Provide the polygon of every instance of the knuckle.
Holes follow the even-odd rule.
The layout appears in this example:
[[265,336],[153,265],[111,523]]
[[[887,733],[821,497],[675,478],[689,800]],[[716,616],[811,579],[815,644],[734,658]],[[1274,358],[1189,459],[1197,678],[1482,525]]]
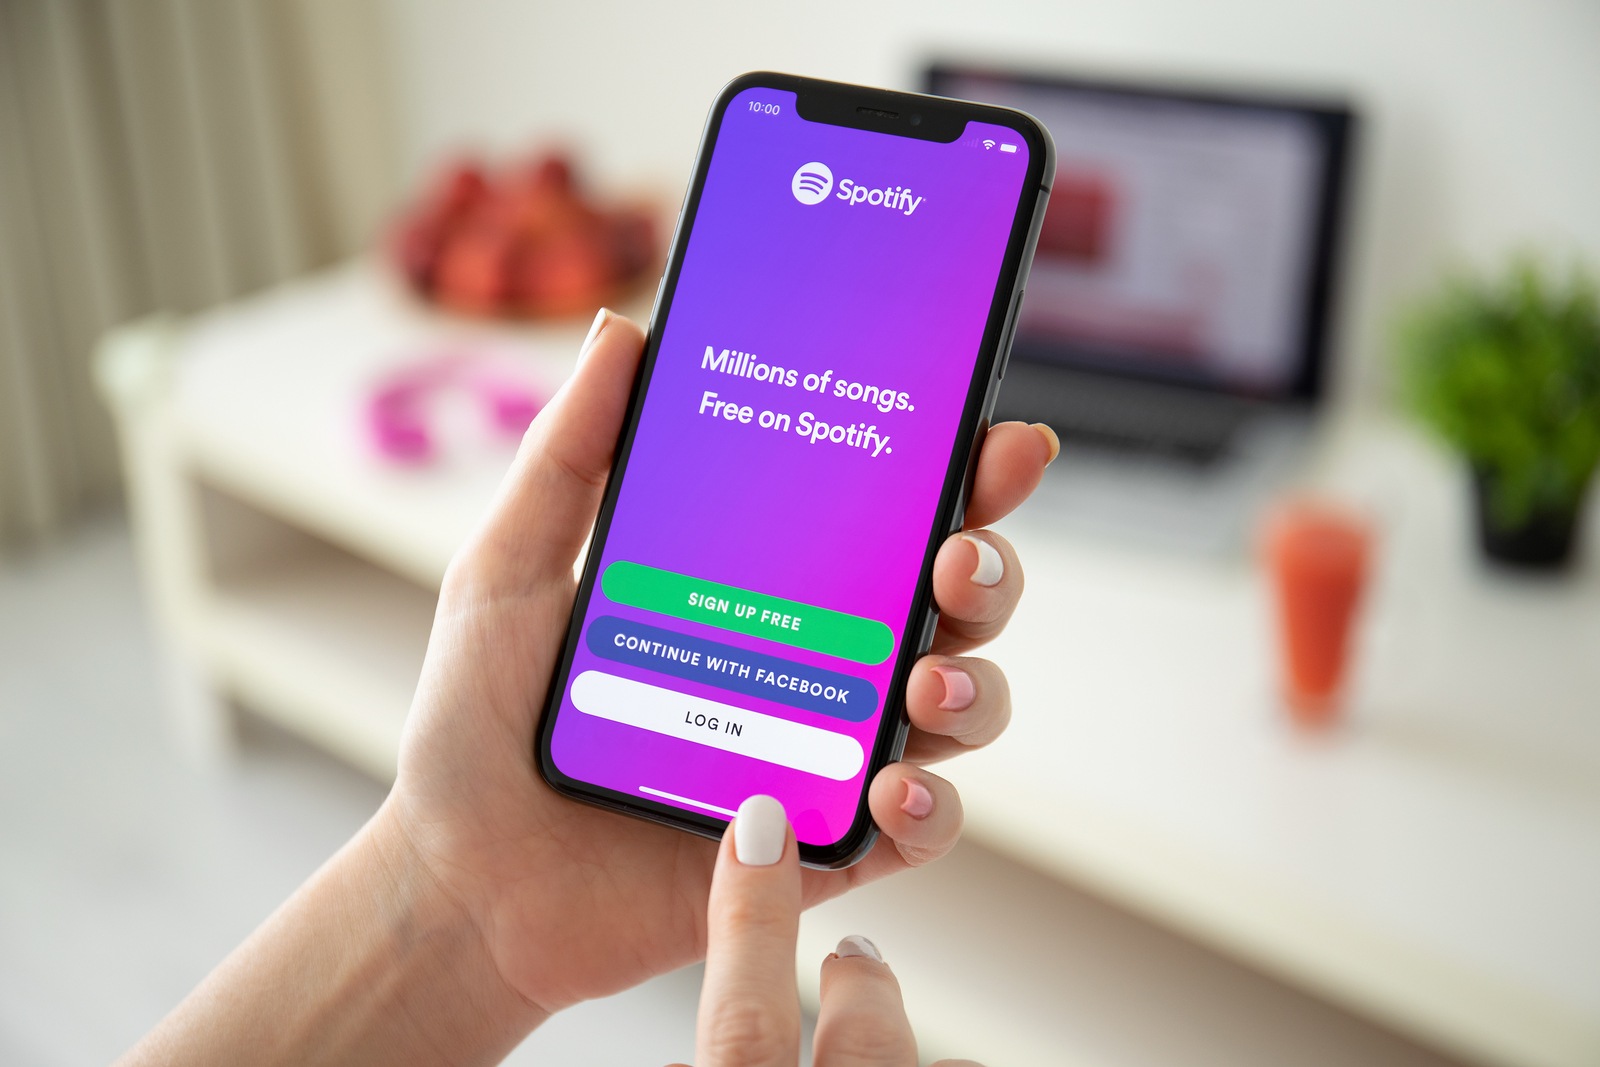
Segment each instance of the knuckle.
[[477,605],[491,598],[511,584],[510,579],[521,574],[515,548],[507,544],[503,534],[493,526],[475,532],[467,542],[461,546],[448,563],[441,581],[440,596],[445,603],[458,607]]
[[459,614],[477,610],[504,599],[524,596],[536,592],[549,591],[559,598],[570,599],[576,587],[576,578],[569,564],[537,565],[531,560],[532,551],[525,545],[508,543],[504,535],[492,529],[478,532],[452,557],[441,579],[439,600],[441,612]]
[[721,925],[743,938],[760,937],[767,935],[777,937],[786,933],[796,923],[793,907],[757,895],[732,895],[719,902],[718,911]]
[[493,599],[498,584],[503,584],[498,577],[502,569],[491,556],[491,550],[484,546],[474,546],[471,551],[458,554],[449,564],[441,581],[438,605],[436,609],[436,624],[440,619],[471,620]]
[[866,1064],[915,1064],[916,1046],[906,1029],[875,1021],[859,1026],[848,1043],[848,1051]]
[[754,996],[734,995],[722,999],[710,1008],[701,1020],[699,1040],[702,1061],[744,1067],[792,1062],[794,1053],[798,1046],[798,1019],[790,1020],[780,1017],[762,1000]]
[[908,1026],[894,1014],[887,1011],[851,1008],[835,1018],[827,1033],[819,1033],[816,1044],[825,1047],[830,1062],[874,1064],[912,1064],[916,1062],[916,1046]]
[[925,866],[940,859],[954,847],[955,840],[940,842],[927,846],[918,846],[896,839],[893,843],[908,867],[915,868]]
[[442,579],[440,594],[447,602],[456,603],[471,599],[474,592],[485,585],[487,562],[485,558],[487,551],[480,538],[476,539],[461,547],[449,561]]

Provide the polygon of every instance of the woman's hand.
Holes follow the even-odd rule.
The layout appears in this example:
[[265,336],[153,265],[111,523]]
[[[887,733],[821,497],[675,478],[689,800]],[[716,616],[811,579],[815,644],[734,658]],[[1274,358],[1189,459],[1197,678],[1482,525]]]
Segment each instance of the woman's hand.
[[[793,1067],[800,1049],[801,1021],[796,989],[795,952],[802,893],[796,842],[778,800],[758,795],[745,800],[718,853],[709,898],[707,959],[697,1024],[697,1067]],[[821,964],[821,1004],[813,1041],[814,1063],[820,1067],[916,1067],[918,1051],[895,977],[872,942],[862,937],[846,937]],[[956,1067],[956,1061],[942,1061],[942,1067]]]
[[[533,766],[533,744],[576,592],[575,565],[596,517],[644,340],[639,326],[603,311],[591,332],[574,376],[531,427],[489,513],[449,567],[403,741],[397,782],[377,815],[127,1056],[127,1063],[495,1063],[553,1010],[618,991],[701,958],[707,946],[706,905],[717,856],[716,843],[566,799],[544,785]],[[926,765],[995,739],[1010,717],[1006,680],[993,664],[963,655],[1003,629],[1022,591],[1021,569],[1009,544],[983,527],[1014,509],[1035,487],[1058,445],[1048,429],[1005,423],[987,434],[964,531],[944,544],[934,567],[934,593],[942,615],[932,652],[913,667],[906,701],[912,726],[904,761],[881,770],[868,789],[870,811],[884,834],[864,861],[841,872],[800,871],[786,845],[790,911],[943,854],[955,844],[963,820],[957,792]],[[840,959],[829,971],[849,979],[868,963]]]
[[[399,777],[386,813],[414,847],[417,860],[482,931],[502,978],[523,998],[547,1012],[626,988],[699,959],[705,950],[705,905],[717,848],[713,842],[567,799],[541,782],[531,761],[536,732],[577,589],[574,568],[597,513],[643,344],[643,330],[626,318],[601,312],[573,378],[533,425],[486,521],[450,567],[402,753]],[[1014,423],[994,427],[986,437],[964,532],[947,541],[934,564],[934,593],[942,615],[932,652],[912,669],[907,699],[912,729],[903,761],[883,769],[869,787],[869,807],[883,834],[872,853],[847,871],[802,871],[799,891],[806,905],[940,856],[956,844],[963,818],[953,785],[927,769],[929,764],[994,740],[1011,715],[1006,680],[995,664],[962,655],[997,635],[1013,612],[1024,582],[1011,545],[983,527],[1016,508],[1035,487],[1057,447],[1049,429]]]

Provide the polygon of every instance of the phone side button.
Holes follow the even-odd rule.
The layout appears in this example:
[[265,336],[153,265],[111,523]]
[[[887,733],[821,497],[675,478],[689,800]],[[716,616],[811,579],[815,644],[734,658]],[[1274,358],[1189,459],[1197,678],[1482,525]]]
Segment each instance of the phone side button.
[[931,647],[936,631],[939,620],[938,610],[930,608],[924,623],[917,648],[919,654],[926,653]]
[[1025,289],[1019,289],[1011,308],[1003,338],[999,368],[997,374],[997,380],[1002,380],[1007,369],[1014,344],[1016,325]]

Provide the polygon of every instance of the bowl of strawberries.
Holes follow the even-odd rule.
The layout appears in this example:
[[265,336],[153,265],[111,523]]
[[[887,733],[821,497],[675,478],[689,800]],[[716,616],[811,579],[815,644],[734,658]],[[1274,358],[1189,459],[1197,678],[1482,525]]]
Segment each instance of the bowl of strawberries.
[[390,234],[387,254],[408,286],[422,298],[450,310],[477,316],[520,319],[565,317],[592,313],[596,306],[624,299],[658,273],[658,240],[654,210],[643,204],[601,203],[578,178],[569,156],[553,151],[538,158],[492,170],[477,160],[464,160],[444,169],[417,200],[403,209]]

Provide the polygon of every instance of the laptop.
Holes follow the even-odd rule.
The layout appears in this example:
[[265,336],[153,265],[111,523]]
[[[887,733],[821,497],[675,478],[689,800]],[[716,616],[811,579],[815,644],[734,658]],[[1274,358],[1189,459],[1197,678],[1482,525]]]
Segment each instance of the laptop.
[[1019,317],[1012,357],[997,404],[996,418],[1047,422],[1061,434],[1065,450],[1031,511],[1055,527],[1204,552],[1239,550],[1261,505],[1294,474],[1325,398],[1333,304],[1356,117],[1347,103],[1011,71],[938,62],[926,69],[925,91],[1021,108],[1049,127],[1058,149],[1057,174]]

